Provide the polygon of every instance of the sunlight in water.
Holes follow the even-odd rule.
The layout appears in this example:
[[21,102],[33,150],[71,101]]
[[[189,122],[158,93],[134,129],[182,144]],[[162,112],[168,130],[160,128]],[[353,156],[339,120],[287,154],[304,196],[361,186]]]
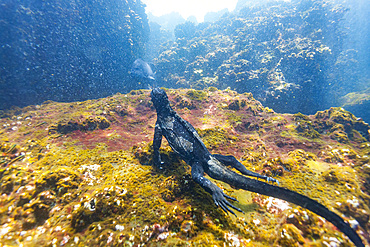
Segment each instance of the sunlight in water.
[[180,0],[142,0],[147,5],[146,10],[147,12],[151,12],[153,15],[158,16],[164,15],[173,12],[177,12],[181,14],[185,19],[192,15],[196,17],[198,22],[202,22],[205,14],[208,12],[214,12],[219,11],[226,8],[230,11],[234,10],[235,6],[236,6],[237,0],[231,0],[227,1],[221,0],[186,0],[188,1]]

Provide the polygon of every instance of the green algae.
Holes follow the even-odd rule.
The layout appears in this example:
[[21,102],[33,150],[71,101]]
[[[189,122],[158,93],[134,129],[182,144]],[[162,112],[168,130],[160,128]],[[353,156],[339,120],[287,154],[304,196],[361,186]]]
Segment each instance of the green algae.
[[[369,125],[365,123],[362,119],[356,117],[351,113],[347,111],[342,108],[337,107],[335,108],[333,107],[328,110],[322,111],[317,112],[314,117],[319,121],[315,122],[315,127],[318,132],[322,132],[329,131],[332,133],[337,132],[334,136],[339,138],[339,140],[346,140],[348,137],[351,141],[355,135],[355,139],[358,139],[360,134],[364,139],[360,138],[360,139],[365,140],[369,140]],[[354,130],[358,132],[354,133]],[[347,135],[347,138],[344,136]]]
[[187,97],[192,100],[198,101],[202,101],[206,99],[207,97],[207,93],[205,91],[201,90],[189,90],[186,94]]
[[237,141],[237,137],[228,134],[226,130],[222,128],[216,127],[217,128],[209,129],[199,129],[197,130],[204,143],[208,148],[212,149],[216,149],[220,147],[222,145],[231,145]]
[[318,138],[320,135],[314,128],[312,123],[309,117],[299,113],[293,115],[296,122],[296,131],[301,135],[310,139]]
[[355,92],[349,93],[342,97],[341,100],[344,108],[348,107],[346,106],[351,106],[364,104],[370,100],[370,89],[367,89],[360,92]]

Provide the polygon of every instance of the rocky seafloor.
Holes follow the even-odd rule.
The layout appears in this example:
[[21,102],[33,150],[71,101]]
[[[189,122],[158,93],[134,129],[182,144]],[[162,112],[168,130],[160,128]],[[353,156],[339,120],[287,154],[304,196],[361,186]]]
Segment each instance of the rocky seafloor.
[[[238,198],[234,205],[241,208],[245,213],[236,212],[238,217],[225,213],[214,205],[212,197],[191,179],[190,167],[172,152],[165,140],[160,151],[165,163],[162,170],[151,166],[153,136],[156,115],[147,89],[96,100],[68,103],[45,102],[41,105],[31,106],[2,113],[0,121],[0,246],[225,246],[353,246],[352,242],[329,222],[305,209],[284,201],[241,190],[236,190],[224,183],[214,180],[228,195]],[[174,109],[194,126],[211,152],[235,156],[249,169],[278,179],[281,186],[296,191],[320,202],[349,222],[357,231],[367,245],[370,239],[369,205],[370,201],[370,126],[343,108],[333,108],[308,116],[301,114],[278,114],[255,100],[251,94],[239,94],[230,90],[219,91],[215,87],[203,91],[189,90],[166,90]]]

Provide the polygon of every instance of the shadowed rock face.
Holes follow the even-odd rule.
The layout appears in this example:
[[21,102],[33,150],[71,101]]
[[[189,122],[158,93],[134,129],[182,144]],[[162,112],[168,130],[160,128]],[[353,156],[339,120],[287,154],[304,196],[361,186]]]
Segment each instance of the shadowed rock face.
[[[152,167],[152,145],[156,116],[149,89],[84,102],[64,103],[48,102],[44,104],[7,112],[0,122],[0,205],[7,210],[0,211],[0,242],[11,246],[21,242],[25,245],[64,245],[72,242],[92,246],[111,244],[118,245],[128,241],[134,245],[156,245],[169,246],[204,243],[221,246],[235,240],[242,244],[293,246],[314,240],[320,245],[329,240],[352,246],[350,241],[331,224],[310,212],[283,201],[240,190],[236,190],[224,183],[217,182],[225,193],[240,200],[235,205],[247,213],[232,217],[213,205],[212,197],[192,181],[189,167],[174,154],[165,142],[160,151],[164,163],[162,171]],[[264,106],[249,93],[239,94],[234,91],[210,88],[206,90],[166,90],[170,103],[179,115],[192,124],[211,153],[230,154],[238,158],[247,169],[278,179],[282,186],[313,198],[337,213],[354,226],[367,243],[369,239],[366,233],[370,231],[369,219],[370,163],[369,125],[349,112],[339,108],[332,108],[309,116],[302,114],[279,114]]]
[[144,44],[148,41],[149,28],[144,6],[141,1],[125,0],[94,1],[82,0],[64,2],[55,0],[45,2],[16,0],[3,2],[0,7],[0,92],[2,96],[0,100],[0,109],[6,109],[13,105],[22,106],[40,103],[47,100],[66,101],[72,101],[103,97],[119,92],[128,92],[134,88],[135,84],[130,82],[128,73],[134,60],[143,55]]

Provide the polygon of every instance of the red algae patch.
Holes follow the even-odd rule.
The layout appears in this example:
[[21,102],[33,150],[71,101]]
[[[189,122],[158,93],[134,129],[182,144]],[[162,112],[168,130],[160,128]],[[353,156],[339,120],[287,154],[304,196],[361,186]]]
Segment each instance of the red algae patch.
[[[0,239],[1,245],[46,246],[288,246],[353,246],[346,236],[320,217],[290,203],[280,200],[241,190],[236,190],[227,184],[213,180],[225,193],[238,199],[234,204],[246,213],[237,213],[237,217],[226,214],[214,205],[212,197],[191,179],[190,167],[176,156],[165,141],[160,151],[164,162],[163,169],[152,167],[152,144],[156,115],[150,99],[150,90],[137,90],[125,95],[119,94],[110,97],[82,102],[64,103],[49,102],[45,104],[20,109],[16,115],[6,114],[6,118],[0,119]],[[247,169],[273,177],[279,180],[281,186],[298,192],[318,201],[341,216],[355,228],[366,244],[369,239],[370,219],[370,154],[369,125],[341,108],[333,108],[308,116],[301,114],[278,114],[255,100],[251,94],[238,94],[234,91],[211,88],[207,90],[166,90],[173,108],[196,128],[210,152],[235,156]]]

